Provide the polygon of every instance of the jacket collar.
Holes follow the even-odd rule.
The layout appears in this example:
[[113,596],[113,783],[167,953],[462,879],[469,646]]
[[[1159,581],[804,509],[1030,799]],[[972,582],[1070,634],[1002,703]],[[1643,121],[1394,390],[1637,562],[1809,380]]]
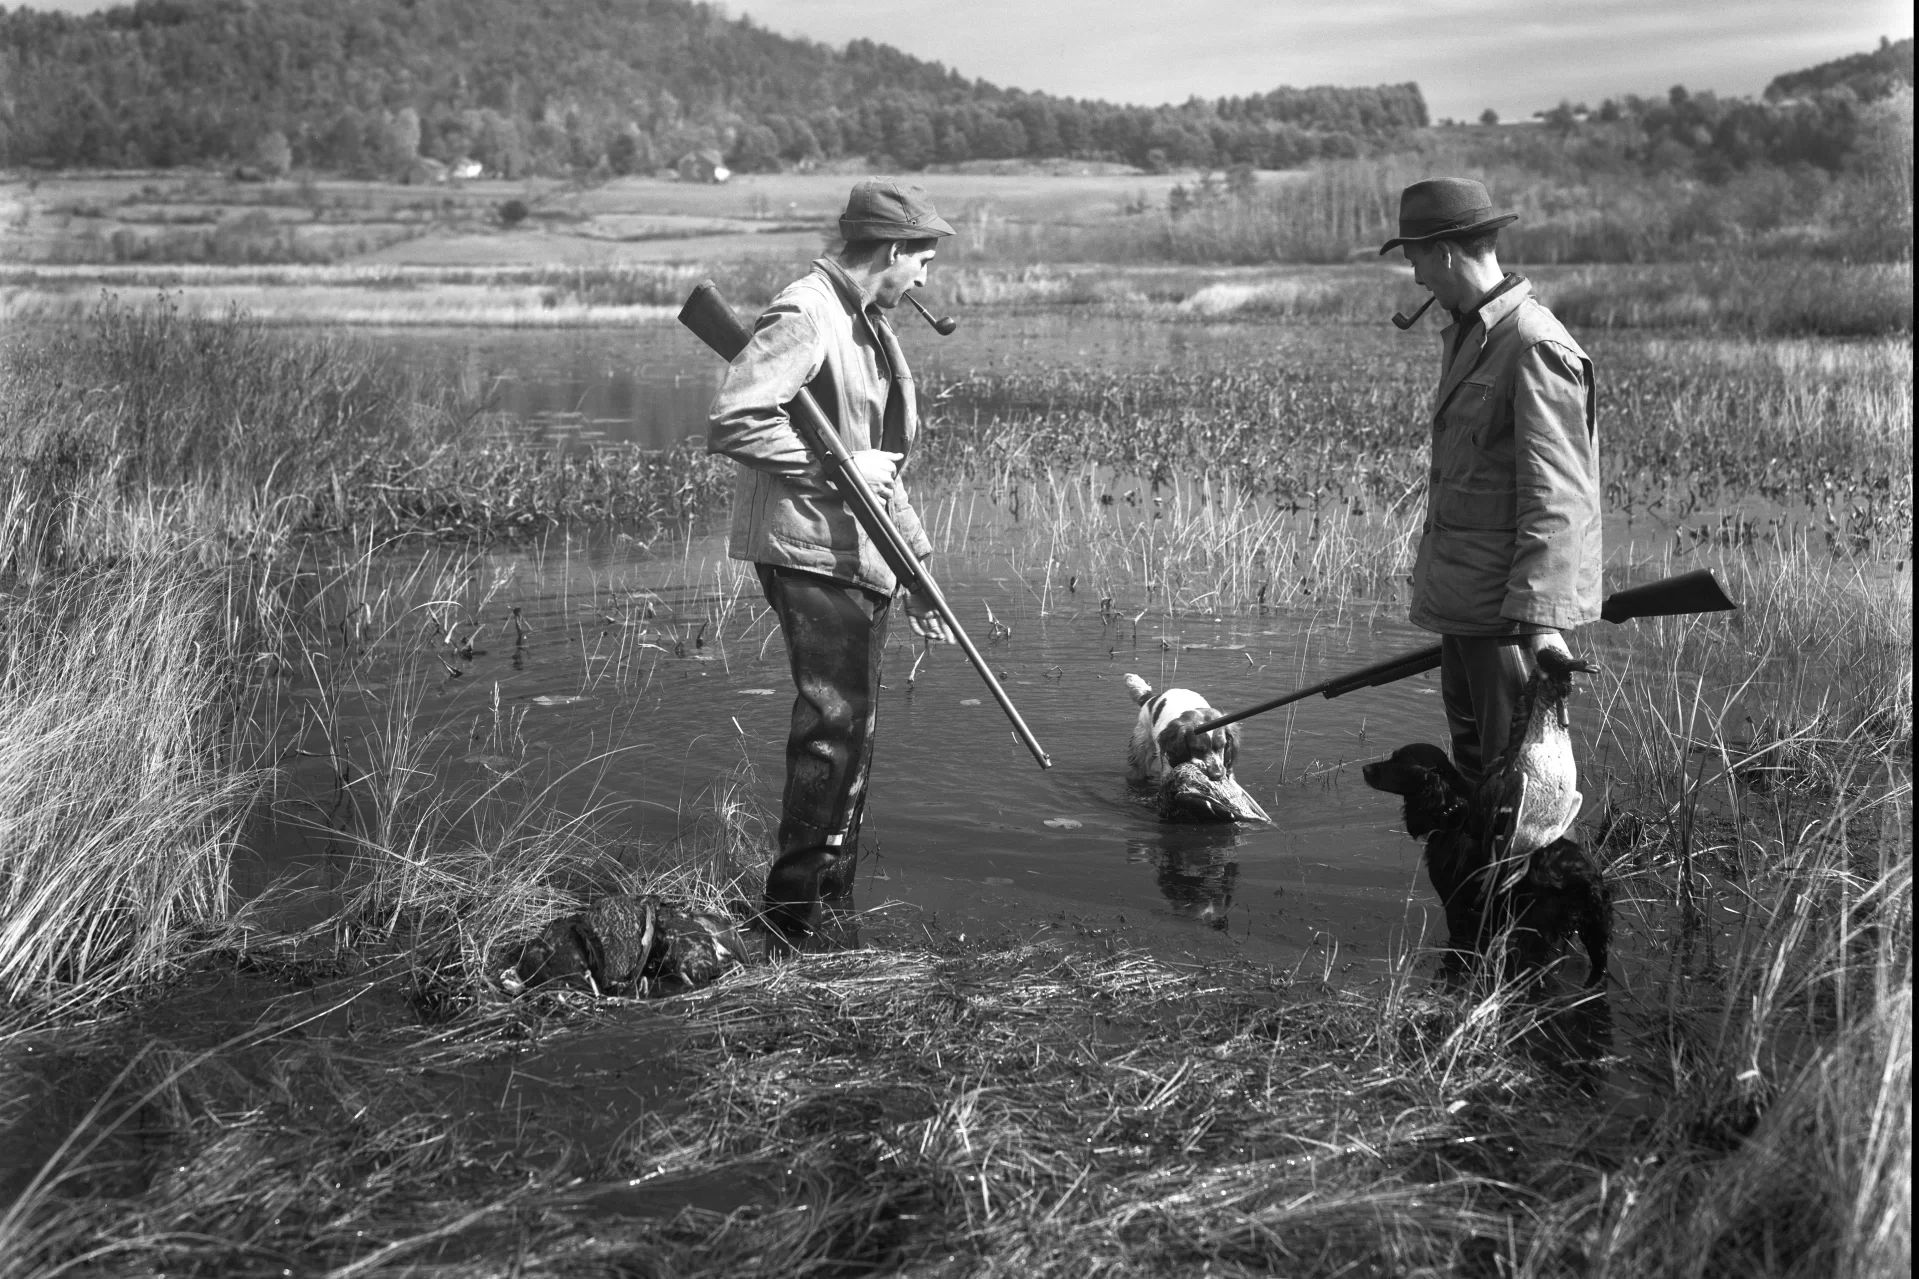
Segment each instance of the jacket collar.
[[[1475,367],[1483,354],[1491,330],[1509,318],[1532,294],[1531,284],[1522,276],[1510,273],[1475,310],[1464,315],[1443,331],[1444,349],[1451,353],[1433,408],[1435,416],[1442,410],[1451,394]],[[1453,346],[1456,336],[1459,343],[1457,349]]]
[[863,315],[868,311],[869,305],[858,286],[838,263],[825,257],[814,260],[813,265],[832,285],[850,314]]

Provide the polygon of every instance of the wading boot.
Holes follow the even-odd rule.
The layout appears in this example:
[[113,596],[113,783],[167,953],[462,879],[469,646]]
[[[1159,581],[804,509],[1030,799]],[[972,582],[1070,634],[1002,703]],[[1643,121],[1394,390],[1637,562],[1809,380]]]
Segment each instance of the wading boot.
[[[802,850],[781,856],[770,870],[765,887],[762,919],[773,939],[789,948],[800,948],[814,933],[820,924],[822,889],[829,889],[834,896],[846,895],[852,876],[839,874],[840,863],[847,859],[840,848],[828,846]],[[838,883],[842,877],[848,882],[844,890]]]

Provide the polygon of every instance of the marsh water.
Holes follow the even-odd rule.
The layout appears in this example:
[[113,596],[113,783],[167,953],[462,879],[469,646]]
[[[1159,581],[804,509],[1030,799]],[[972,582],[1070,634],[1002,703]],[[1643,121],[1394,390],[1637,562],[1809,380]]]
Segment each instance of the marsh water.
[[[1269,825],[1179,826],[1164,824],[1122,781],[1124,750],[1137,712],[1120,683],[1132,671],[1158,687],[1194,687],[1226,711],[1432,641],[1405,622],[1404,600],[1344,601],[1316,610],[1218,616],[1105,613],[1092,594],[1024,578],[1004,561],[942,560],[943,585],[1056,765],[1043,773],[1014,739],[989,694],[955,648],[922,653],[901,624],[890,639],[858,890],[868,930],[1049,931],[1191,955],[1232,954],[1337,973],[1439,937],[1444,925],[1393,800],[1365,788],[1356,765],[1410,741],[1446,741],[1435,676],[1298,706],[1244,723],[1239,778],[1274,818]],[[562,810],[596,809],[616,838],[656,846],[687,838],[716,805],[738,797],[776,821],[792,686],[780,640],[754,584],[715,535],[660,552],[614,537],[555,539],[475,559],[461,592],[486,601],[447,626],[481,635],[471,660],[373,663],[351,679],[334,713],[347,740],[373,741],[400,699],[419,698],[438,735],[429,753],[447,790],[551,786]],[[392,354],[427,377],[459,381],[558,446],[621,440],[657,448],[700,433],[723,366],[677,324],[630,329],[390,334]],[[911,327],[909,346],[928,396],[970,371],[1072,363],[1083,368],[1209,367],[1295,345],[1323,359],[1324,338],[1296,325],[1153,323],[1040,308],[999,312],[945,342]],[[283,835],[250,881],[311,863],[311,841]],[[1421,359],[1422,336],[1346,329],[1341,341]],[[513,745],[477,745],[480,724],[517,723]],[[1608,524],[1609,547],[1622,549],[1626,530]],[[320,698],[320,689],[289,687],[289,697]]]
[[[1043,772],[1024,749],[958,649],[924,650],[901,625],[890,634],[857,900],[879,934],[930,926],[954,933],[1057,932],[1195,955],[1236,953],[1289,964],[1311,957],[1342,969],[1428,927],[1412,843],[1398,826],[1397,805],[1361,784],[1354,764],[1410,739],[1444,739],[1432,677],[1331,702],[1317,699],[1245,724],[1239,778],[1275,818],[1271,825],[1166,825],[1122,779],[1124,752],[1137,712],[1120,679],[1133,671],[1158,687],[1194,686],[1224,710],[1424,642],[1389,603],[1348,605],[1335,613],[1160,617],[1117,615],[1083,593],[1028,582],[991,563],[948,563],[943,585],[1055,764]],[[334,733],[347,743],[375,740],[395,707],[417,701],[432,742],[421,755],[451,794],[494,786],[547,787],[562,811],[600,810],[611,838],[658,846],[686,837],[730,796],[776,814],[792,688],[782,644],[751,579],[724,558],[723,539],[708,537],[665,559],[635,554],[616,543],[552,544],[482,556],[465,570],[493,597],[457,623],[460,636],[479,629],[471,659],[409,661],[404,642],[369,658],[343,686]],[[319,850],[288,835],[255,874],[280,873]],[[292,679],[284,692],[291,706],[323,698],[322,686]],[[306,785],[325,785],[325,767],[310,765]]]
[[[663,323],[616,329],[397,329],[370,333],[368,342],[432,384],[454,385],[564,448],[623,442],[658,449],[706,432],[707,411],[726,366],[677,323]],[[956,334],[943,340],[910,317],[901,319],[903,341],[924,396],[938,396],[943,386],[971,372],[1067,363],[1086,369],[1152,366],[1208,367],[1313,342],[1312,330],[1247,322],[1143,323],[1139,319],[1044,308],[1012,308],[965,320]],[[1342,341],[1419,356],[1421,337],[1354,329],[1342,332]]]

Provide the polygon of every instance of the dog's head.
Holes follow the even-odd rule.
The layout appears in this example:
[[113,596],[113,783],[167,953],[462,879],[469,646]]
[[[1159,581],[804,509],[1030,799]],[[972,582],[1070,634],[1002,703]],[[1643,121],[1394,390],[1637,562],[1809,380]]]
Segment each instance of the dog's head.
[[1429,743],[1416,743],[1400,747],[1387,759],[1368,763],[1361,768],[1365,782],[1374,789],[1404,797],[1404,818],[1409,836],[1418,840],[1433,832],[1455,830],[1465,825],[1469,809],[1469,792],[1462,776],[1443,750]]
[[1197,707],[1185,711],[1158,727],[1156,741],[1167,764],[1173,768],[1190,765],[1215,781],[1231,777],[1236,766],[1239,744],[1239,732],[1237,724],[1209,731],[1204,726],[1219,717],[1218,712],[1208,707]]

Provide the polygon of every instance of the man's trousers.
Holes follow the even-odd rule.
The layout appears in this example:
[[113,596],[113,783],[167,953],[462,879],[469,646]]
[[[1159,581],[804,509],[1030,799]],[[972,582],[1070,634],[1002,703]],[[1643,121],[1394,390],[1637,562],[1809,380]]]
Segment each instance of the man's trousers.
[[766,881],[767,906],[774,925],[789,933],[805,929],[819,899],[844,900],[851,894],[876,721],[878,695],[890,600],[853,584],[802,571],[763,564],[756,566],[765,596],[780,621],[796,689],[788,742],[777,856]]
[[1444,635],[1441,640],[1441,691],[1451,736],[1453,760],[1469,783],[1475,783],[1506,749],[1513,735],[1513,717],[1530,674],[1524,636],[1462,636]]

